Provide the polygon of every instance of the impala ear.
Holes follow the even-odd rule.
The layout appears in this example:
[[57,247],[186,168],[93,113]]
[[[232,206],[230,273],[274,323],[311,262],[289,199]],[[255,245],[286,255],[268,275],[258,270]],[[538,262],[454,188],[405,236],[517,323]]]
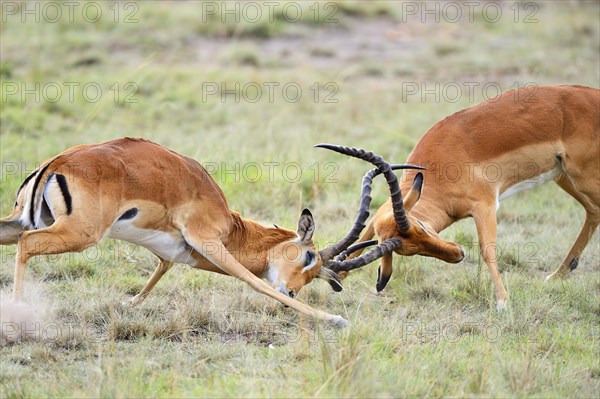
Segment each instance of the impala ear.
[[411,189],[404,200],[404,207],[407,212],[410,211],[413,206],[417,203],[420,198],[423,184],[423,174],[420,172],[418,172],[413,180],[413,184]]
[[313,217],[311,213],[308,209],[304,209],[301,214],[298,224],[298,228],[297,233],[299,237],[302,242],[306,242],[311,240],[315,229],[315,225]]

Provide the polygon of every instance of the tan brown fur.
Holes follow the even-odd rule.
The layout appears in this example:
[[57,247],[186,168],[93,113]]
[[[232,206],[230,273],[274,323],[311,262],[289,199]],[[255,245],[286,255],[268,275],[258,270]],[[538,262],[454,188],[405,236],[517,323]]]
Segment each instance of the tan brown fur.
[[[499,308],[503,307],[508,297],[498,273],[496,254],[496,209],[498,198],[512,186],[559,167],[561,172],[554,179],[558,185],[580,202],[586,210],[586,220],[579,236],[562,263],[549,278],[567,276],[600,222],[600,90],[579,86],[529,87],[503,93],[500,98],[484,102],[454,114],[435,124],[423,137],[409,156],[408,163],[425,166],[422,195],[409,212],[411,230],[402,236],[403,248],[395,252],[402,255],[428,255],[451,261],[451,253],[458,254],[455,245],[450,243],[436,250],[441,242],[437,234],[456,221],[468,217],[473,217],[477,227],[482,256],[488,266],[495,285]],[[389,200],[378,211],[360,241],[371,239],[375,234],[380,241],[399,235],[391,213],[392,208]],[[401,181],[402,192],[409,193],[417,171],[406,170]],[[496,169],[500,171],[499,179],[489,174]],[[417,221],[426,226],[430,234],[426,234]]]
[[[300,219],[298,232],[282,229],[268,228],[243,218],[236,212],[230,210],[222,190],[202,166],[194,160],[143,139],[123,138],[99,144],[83,145],[71,148],[44,163],[40,169],[40,176],[33,179],[19,193],[12,215],[0,220],[2,244],[17,244],[14,297],[20,300],[22,293],[22,283],[26,263],[32,256],[82,250],[96,243],[106,235],[127,236],[127,240],[147,247],[159,257],[160,263],[141,293],[132,299],[132,303],[138,303],[145,298],[156,283],[171,267],[173,260],[165,259],[158,254],[162,251],[169,251],[185,244],[184,256],[189,246],[189,256],[185,258],[196,268],[232,275],[248,283],[255,289],[305,314],[340,325],[347,324],[343,318],[325,313],[294,300],[292,296],[319,274],[322,263],[312,241],[314,226],[311,213],[305,210]],[[20,228],[20,234],[15,238],[15,224],[19,219],[32,222],[27,214],[27,205],[33,203],[36,213],[41,205],[47,203],[54,221],[46,227],[36,225],[44,220],[33,220],[34,229]],[[50,181],[56,173],[65,177],[72,200],[73,212],[67,215],[64,196],[58,186]],[[131,222],[119,218],[133,208],[138,210]],[[316,257],[311,267],[305,267],[309,251]],[[156,233],[166,243],[151,241]],[[290,248],[294,249],[298,256],[289,258]],[[260,277],[268,277],[273,287],[262,281]],[[36,180],[39,184],[34,196],[32,193]],[[135,235],[139,231],[141,235],[139,239]],[[175,245],[167,245],[172,239]]]

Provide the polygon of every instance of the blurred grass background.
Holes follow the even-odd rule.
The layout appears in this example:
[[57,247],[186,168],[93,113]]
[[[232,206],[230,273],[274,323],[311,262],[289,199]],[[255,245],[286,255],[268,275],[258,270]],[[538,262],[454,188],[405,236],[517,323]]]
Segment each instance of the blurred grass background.
[[[246,216],[293,229],[301,208],[311,207],[318,223],[316,238],[322,244],[340,237],[350,226],[357,208],[360,179],[369,166],[311,147],[321,141],[368,148],[395,162],[402,162],[425,131],[441,118],[484,99],[498,87],[506,90],[519,85],[579,84],[600,87],[599,2],[482,2],[455,24],[448,22],[455,15],[440,1],[437,15],[410,14],[411,6],[424,7],[424,3],[374,1],[278,2],[270,19],[267,7],[260,2],[262,17],[255,21],[248,5],[230,2],[77,2],[71,21],[64,3],[57,2],[64,15],[55,22],[44,2],[3,2],[0,30],[0,152],[2,167],[0,211],[8,215],[21,180],[39,163],[72,145],[102,141],[126,135],[145,137],[205,163],[223,189],[231,207]],[[583,208],[551,183],[504,201],[499,212],[500,267],[512,300],[508,312],[497,315],[487,269],[478,256],[475,227],[469,219],[453,226],[442,235],[468,247],[468,259],[457,266],[422,258],[396,259],[394,276],[383,296],[372,296],[376,264],[346,279],[344,292],[333,295],[326,284],[317,281],[303,291],[300,300],[349,318],[353,327],[340,332],[310,323],[231,279],[178,266],[165,276],[142,307],[130,310],[120,304],[140,290],[155,265],[151,253],[131,245],[107,241],[86,253],[36,259],[27,270],[27,282],[38,281],[50,307],[51,322],[71,332],[55,338],[0,347],[0,393],[3,397],[260,396],[471,396],[590,397],[599,394],[600,251],[597,233],[568,281],[543,284],[543,276],[555,269],[574,241],[583,221]],[[10,291],[15,247],[1,247],[0,283],[4,292]],[[385,186],[376,185],[374,207],[386,200]],[[501,7],[501,17],[494,23],[494,8],[483,14],[486,4]],[[39,6],[39,22],[22,12]],[[285,85],[303,90],[296,102],[294,91],[284,92]],[[419,93],[409,96],[406,85],[417,85]],[[452,2],[467,14],[466,3]],[[96,20],[95,4],[103,14]],[[461,87],[458,98],[451,89]]]

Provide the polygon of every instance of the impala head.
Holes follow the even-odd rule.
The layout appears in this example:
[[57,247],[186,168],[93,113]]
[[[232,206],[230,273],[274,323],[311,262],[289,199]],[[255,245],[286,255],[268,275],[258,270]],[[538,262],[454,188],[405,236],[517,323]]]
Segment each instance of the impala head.
[[287,240],[273,247],[268,262],[268,268],[266,277],[273,288],[288,296],[292,297],[296,296],[302,287],[312,281],[321,272],[322,260],[312,240],[315,227],[314,219],[311,213],[308,209],[304,209],[301,215],[298,223],[297,236],[291,240]]
[[[353,227],[347,235],[338,243],[321,251],[321,257],[324,262],[324,270],[329,270],[334,274],[338,271],[348,271],[364,266],[385,255],[394,252],[404,255],[415,255],[432,256],[448,262],[455,263],[461,261],[464,257],[464,251],[460,245],[442,240],[435,231],[409,213],[420,198],[423,182],[423,173],[416,173],[412,188],[404,201],[396,176],[392,171],[399,169],[425,169],[419,166],[409,165],[391,165],[375,154],[361,149],[328,144],[320,144],[316,146],[358,158],[374,164],[376,168],[366,173],[363,179],[360,208]],[[382,216],[391,222],[386,226],[387,231],[379,231],[378,235],[385,240],[365,254],[354,259],[345,260],[348,255],[366,246],[374,244],[378,241],[373,241],[352,245],[364,227],[364,223],[369,215],[370,196],[372,179],[379,174],[383,174],[389,186],[391,197],[389,203],[391,207],[386,210],[387,214]],[[387,276],[379,275],[377,287],[378,291],[382,290],[389,278],[390,270]]]
[[394,251],[400,255],[409,256],[418,255],[430,257],[434,257],[449,263],[457,263],[463,260],[465,252],[461,245],[451,242],[443,240],[435,230],[425,222],[422,221],[415,215],[411,211],[420,199],[423,186],[423,174],[420,172],[415,175],[411,189],[403,200],[403,205],[408,223],[408,228],[400,232],[395,224],[390,226],[394,231],[390,232],[390,236],[399,236],[401,240],[401,246]]

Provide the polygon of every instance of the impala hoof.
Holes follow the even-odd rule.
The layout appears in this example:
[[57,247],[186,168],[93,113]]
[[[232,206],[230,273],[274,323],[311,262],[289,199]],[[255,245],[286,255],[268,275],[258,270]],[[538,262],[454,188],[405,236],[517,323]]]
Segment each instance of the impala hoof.
[[565,278],[565,274],[560,274],[555,272],[547,276],[545,279],[546,282],[553,280],[557,280]]
[[134,307],[139,304],[146,298],[140,297],[140,295],[137,295],[132,298],[126,303],[124,304],[128,307]]
[[347,320],[340,316],[333,316],[331,320],[330,318],[330,322],[334,327],[339,328],[344,328],[349,326],[349,322]]
[[504,311],[505,310],[507,305],[507,301],[505,300],[498,300],[497,303],[497,311],[500,312]]

